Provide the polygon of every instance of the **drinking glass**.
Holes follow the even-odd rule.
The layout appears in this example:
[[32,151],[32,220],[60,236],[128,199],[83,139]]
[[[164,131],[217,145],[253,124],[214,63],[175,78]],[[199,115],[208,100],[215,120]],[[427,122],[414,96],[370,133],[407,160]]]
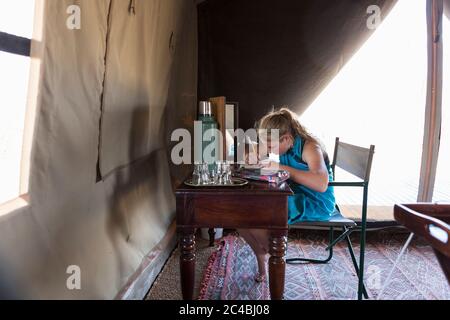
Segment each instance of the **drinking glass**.
[[226,162],[224,162],[223,165],[223,170],[222,168],[223,174],[223,183],[227,185],[228,185],[232,184],[231,173],[231,164]]
[[200,163],[194,163],[194,170],[192,176],[192,182],[194,185],[198,185],[202,184],[202,164]]
[[210,176],[209,167],[207,163],[203,163],[201,167],[201,183],[204,185],[210,184]]

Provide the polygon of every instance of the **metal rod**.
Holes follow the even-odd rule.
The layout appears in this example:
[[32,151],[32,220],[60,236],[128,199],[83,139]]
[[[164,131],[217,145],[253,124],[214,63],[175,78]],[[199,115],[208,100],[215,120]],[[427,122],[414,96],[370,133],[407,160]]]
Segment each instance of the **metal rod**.
[[353,231],[352,229],[348,229],[344,227],[344,231],[345,230],[342,234],[329,244],[326,248],[326,250],[329,250],[339,242],[345,238],[347,236]]
[[[359,268],[356,259],[353,249],[353,247],[350,239],[348,235],[346,238],[346,240],[350,254],[355,270],[357,274],[358,276],[359,274]],[[363,293],[365,298],[368,299],[368,294],[364,285],[363,283]]]
[[362,300],[363,291],[364,283],[363,285],[364,277],[364,259],[365,253],[366,231],[367,208],[368,188],[368,184],[366,184],[364,188],[363,197],[362,217],[361,228],[360,252],[359,274],[358,275],[359,280],[358,287],[358,300]]
[[377,300],[380,300],[380,298],[389,284],[394,271],[399,263],[401,258],[414,237],[414,233],[411,233],[408,238],[404,245],[395,262],[389,273],[387,278],[384,284],[377,297]]

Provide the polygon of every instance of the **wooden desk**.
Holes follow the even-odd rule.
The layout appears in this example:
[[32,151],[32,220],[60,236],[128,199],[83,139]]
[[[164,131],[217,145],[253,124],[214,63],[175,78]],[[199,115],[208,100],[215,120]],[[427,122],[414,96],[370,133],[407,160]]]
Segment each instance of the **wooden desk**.
[[195,272],[195,228],[253,228],[270,229],[270,241],[269,278],[271,299],[282,299],[284,291],[285,271],[285,262],[284,258],[287,246],[288,218],[288,196],[293,194],[288,184],[284,182],[278,186],[262,182],[250,181],[248,185],[241,187],[192,187],[182,184],[176,189],[177,229],[179,236],[180,249],[181,253],[180,258],[181,286],[184,299],[192,300]]

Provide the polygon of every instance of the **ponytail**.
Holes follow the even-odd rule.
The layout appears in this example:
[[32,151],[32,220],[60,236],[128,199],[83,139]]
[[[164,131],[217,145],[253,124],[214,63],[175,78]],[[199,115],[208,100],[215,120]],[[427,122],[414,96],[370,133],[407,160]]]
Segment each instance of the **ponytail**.
[[286,107],[282,107],[267,114],[257,123],[257,128],[267,130],[269,134],[270,130],[279,130],[279,135],[280,137],[286,134],[291,134],[294,140],[296,136],[300,136],[304,142],[311,142],[319,146],[323,152],[325,161],[329,163],[328,156],[322,143],[314,136],[306,130],[306,128],[301,125],[296,114]]

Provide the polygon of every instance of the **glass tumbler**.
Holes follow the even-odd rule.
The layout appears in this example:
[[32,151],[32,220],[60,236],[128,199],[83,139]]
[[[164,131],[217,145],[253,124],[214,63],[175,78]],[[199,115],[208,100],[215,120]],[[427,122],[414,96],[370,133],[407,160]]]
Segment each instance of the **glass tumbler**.
[[203,163],[201,167],[201,183],[202,185],[206,185],[210,184],[210,177],[209,166],[207,163]]
[[194,170],[192,176],[192,183],[195,185],[201,185],[202,183],[202,176],[201,178],[202,172],[202,164],[200,163],[195,163],[194,166]]

